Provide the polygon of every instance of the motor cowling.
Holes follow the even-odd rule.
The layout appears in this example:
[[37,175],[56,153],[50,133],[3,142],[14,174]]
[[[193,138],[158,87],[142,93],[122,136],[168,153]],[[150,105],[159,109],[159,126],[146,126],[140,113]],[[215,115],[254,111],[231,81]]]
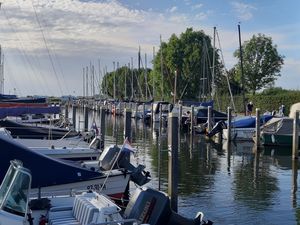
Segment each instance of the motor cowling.
[[170,206],[170,199],[165,193],[149,188],[142,187],[144,188],[138,188],[133,195],[130,200],[128,204],[124,213],[124,217],[131,219],[137,219],[142,223],[154,225],[198,225],[203,224],[202,221],[203,213],[198,213],[196,217],[192,219],[184,217],[173,211]]
[[131,172],[131,180],[140,186],[145,184],[150,181],[150,172],[144,170],[145,166],[141,165],[135,166],[134,165],[130,163],[130,151],[126,150],[121,151],[121,150],[118,146],[114,145],[112,145],[107,148],[106,147],[99,158],[100,162],[101,169],[106,170],[122,168],[126,170]]

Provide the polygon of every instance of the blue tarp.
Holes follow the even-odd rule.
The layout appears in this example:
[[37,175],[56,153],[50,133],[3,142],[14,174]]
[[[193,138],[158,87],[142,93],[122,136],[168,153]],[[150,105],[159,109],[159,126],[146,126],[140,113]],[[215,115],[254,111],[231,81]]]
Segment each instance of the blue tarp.
[[[257,117],[245,117],[247,118],[242,118],[232,122],[232,124],[231,122],[233,128],[255,128],[256,118]],[[271,115],[262,115],[260,118],[260,123],[261,125],[265,123],[270,120],[273,116]]]
[[52,114],[59,114],[60,112],[60,106],[50,106],[46,107],[6,107],[0,108],[0,119],[2,119],[8,116],[19,116],[25,114],[43,114],[47,113]]

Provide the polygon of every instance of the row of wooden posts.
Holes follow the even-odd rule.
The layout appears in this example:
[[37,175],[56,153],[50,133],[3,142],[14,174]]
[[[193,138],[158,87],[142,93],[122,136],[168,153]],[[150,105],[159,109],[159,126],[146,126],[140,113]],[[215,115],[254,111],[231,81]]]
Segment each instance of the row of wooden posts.
[[[170,196],[171,202],[171,206],[173,210],[177,211],[178,207],[178,165],[179,135],[178,131],[180,128],[182,112],[182,108],[180,105],[178,113],[169,113],[168,120],[168,153],[169,157],[168,166],[169,173],[168,178],[168,192]],[[293,136],[293,151],[292,158],[297,160],[298,156],[298,134],[299,112],[296,112],[294,121]],[[127,138],[131,143],[131,119],[132,109],[125,109],[124,116],[124,138]],[[105,120],[106,108],[100,106],[100,129],[101,141],[103,141],[102,147],[104,145],[105,137]],[[256,146],[260,146],[260,109],[256,108],[256,125],[255,140]],[[84,107],[84,130],[87,131],[88,129],[88,107]],[[212,128],[212,108],[208,106],[208,129]],[[73,106],[72,109],[73,110],[72,114],[73,126],[77,125],[76,124],[76,106]],[[228,119],[228,124],[231,124],[232,110],[229,106],[227,111]],[[230,140],[231,128],[232,127],[228,126],[228,140]],[[194,111],[192,106],[191,113],[191,118],[195,118],[194,117]],[[65,115],[68,116],[68,107],[65,107]],[[193,127],[193,120],[191,119],[191,127]],[[193,129],[191,129],[191,133],[194,133]]]

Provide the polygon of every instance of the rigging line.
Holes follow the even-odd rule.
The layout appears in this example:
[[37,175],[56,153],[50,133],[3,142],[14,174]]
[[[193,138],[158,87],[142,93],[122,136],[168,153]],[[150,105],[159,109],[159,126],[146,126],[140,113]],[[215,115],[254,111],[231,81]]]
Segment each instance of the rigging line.
[[33,0],[31,1],[32,5],[35,15],[36,19],[42,35],[43,39],[48,55],[48,56],[50,60],[53,71],[57,80],[57,81],[61,95],[63,94],[61,85],[56,71],[52,57],[50,53],[50,50],[49,50],[45,36],[40,22],[35,8],[33,2]]
[[[47,82],[43,82],[43,79],[46,80],[44,77],[46,75],[40,71],[39,73],[40,77],[35,71],[34,68],[37,70],[37,68],[41,68],[41,65],[39,60],[37,56],[36,55],[32,55],[31,57],[33,61],[33,62],[37,63],[36,67],[34,67],[32,65],[32,69],[35,73],[35,77],[37,78],[38,82],[39,82],[43,85],[40,85],[43,86],[44,84],[44,86],[43,90],[44,94],[48,93],[48,94],[53,92],[49,89],[48,85],[45,85]],[[21,13],[22,11],[22,9],[18,0],[16,0],[16,3],[20,11]],[[27,39],[30,40],[32,39],[27,35]],[[38,88],[41,89],[40,87]]]
[[[62,68],[63,68],[59,60],[58,61],[58,57],[56,51],[54,47],[51,48],[51,49],[54,56],[54,58],[58,66],[59,71],[63,80],[64,85],[65,84],[67,83],[65,78],[64,73]],[[44,27],[46,28],[45,31],[46,29],[47,35],[48,35],[50,40],[52,39],[51,36],[51,31],[50,33],[48,29],[47,29],[47,25],[46,20],[45,21],[42,17],[42,20],[45,25]],[[68,93],[71,93],[69,89],[69,86],[67,85],[63,86],[66,88]],[[40,12],[40,18],[42,14]]]
[[[34,67],[31,62],[31,61],[25,51],[25,48],[22,41],[21,40],[18,36],[16,31],[13,26],[13,25],[7,15],[5,8],[2,8],[2,10],[4,13],[4,15],[12,32],[15,34],[17,40],[20,44],[21,49],[17,48],[16,48],[20,55],[24,58],[21,59],[24,60],[25,65],[27,63],[32,71],[38,82],[40,82],[42,85],[42,82],[38,79],[39,77],[36,73],[35,69],[34,71]],[[29,79],[30,77],[29,72],[27,66],[26,69],[26,73],[28,77]],[[27,89],[26,91],[28,91]],[[30,93],[29,91],[28,93]]]
[[223,53],[220,42],[218,31],[216,29],[216,33],[217,37],[220,50],[221,54],[222,63],[224,66],[225,74],[227,82],[228,88],[230,94],[231,100],[233,107],[234,111],[236,112],[235,102],[234,104],[234,102],[232,93],[229,80],[228,76],[228,72],[225,67],[225,63]]
[[8,69],[8,75],[9,73],[8,79],[5,80],[10,82],[12,87],[16,88],[16,90],[18,90],[22,96],[22,94],[21,90],[15,79],[11,69],[9,65],[7,65],[6,68],[7,71]]

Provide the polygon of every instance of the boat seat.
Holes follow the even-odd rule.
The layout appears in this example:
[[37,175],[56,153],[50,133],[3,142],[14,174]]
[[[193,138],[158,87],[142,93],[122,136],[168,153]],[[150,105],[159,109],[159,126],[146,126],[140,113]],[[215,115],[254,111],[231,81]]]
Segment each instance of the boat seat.
[[98,217],[99,209],[89,201],[86,197],[87,196],[76,196],[74,202],[74,204],[71,211],[70,207],[63,206],[65,207],[54,207],[49,210],[48,223],[50,225],[86,225],[91,223]]

